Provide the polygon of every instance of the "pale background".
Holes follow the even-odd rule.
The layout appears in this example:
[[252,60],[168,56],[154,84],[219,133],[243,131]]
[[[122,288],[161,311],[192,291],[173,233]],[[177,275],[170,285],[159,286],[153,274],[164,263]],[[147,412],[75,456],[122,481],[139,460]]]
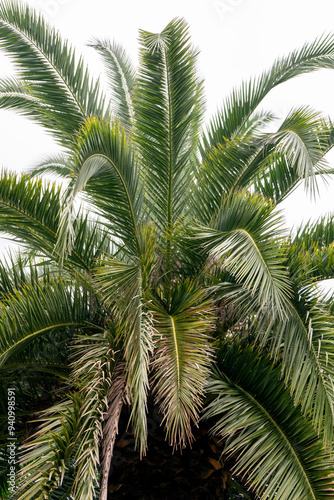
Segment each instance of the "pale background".
[[[156,0],[117,0],[28,0],[28,4],[35,7],[73,43],[84,54],[94,73],[99,74],[101,67],[97,54],[85,45],[94,37],[108,37],[122,43],[135,62],[137,62],[137,38],[139,28],[155,32],[160,32],[173,17],[184,17],[190,25],[194,44],[200,49],[199,64],[199,73],[205,80],[207,107],[207,119],[211,116],[234,85],[251,76],[255,76],[272,64],[275,58],[281,56],[324,33],[334,32],[334,0],[277,0],[167,0],[163,2]],[[52,140],[34,124],[7,111],[0,111],[0,166],[19,171],[23,171],[57,148]],[[293,106],[306,105],[331,116],[334,121],[334,70],[323,70],[315,74],[302,76],[278,88],[267,97],[263,104],[282,118]],[[334,211],[334,180],[330,179],[328,186],[320,182],[320,196],[313,202],[301,186],[282,204],[288,227],[293,228],[303,222]],[[12,69],[7,59],[0,53],[0,76],[11,74]],[[328,159],[334,167],[334,153],[329,153]],[[3,239],[0,243],[1,250],[7,243]]]

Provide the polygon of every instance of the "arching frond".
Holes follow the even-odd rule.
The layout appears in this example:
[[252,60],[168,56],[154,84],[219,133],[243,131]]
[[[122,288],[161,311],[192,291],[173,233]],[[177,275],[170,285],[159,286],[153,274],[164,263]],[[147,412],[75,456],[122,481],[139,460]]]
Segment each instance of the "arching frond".
[[35,340],[49,332],[70,329],[75,330],[94,327],[92,323],[95,313],[89,304],[87,291],[70,286],[59,279],[48,278],[39,283],[28,285],[2,301],[0,308],[0,367],[11,358],[24,349]]
[[285,57],[280,58],[275,61],[271,68],[263,73],[258,78],[252,79],[248,82],[243,82],[240,88],[235,88],[230,95],[225,101],[221,109],[212,120],[207,133],[203,141],[203,152],[208,153],[219,144],[234,136],[238,137],[246,122],[267,94],[277,86],[295,77],[305,73],[316,71],[322,68],[334,68],[334,39],[333,34],[321,37],[310,43],[306,43],[301,49],[293,51]]
[[[3,1],[0,7],[0,46],[10,57],[15,64],[21,79],[28,84],[31,95],[35,98],[43,102],[43,113],[48,117],[46,121],[51,123],[51,128],[60,142],[68,146],[71,142],[71,136],[90,115],[102,116],[104,112],[103,100],[101,98],[98,84],[91,79],[82,59],[76,60],[74,52],[67,42],[62,40],[58,32],[53,28],[47,26],[43,18],[28,6],[17,2]],[[38,107],[32,113],[40,112]]]
[[250,195],[244,192],[240,192],[223,199],[221,210],[217,218],[213,223],[213,228],[199,228],[194,231],[193,236],[194,241],[198,241],[210,258],[215,259],[221,259],[221,265],[232,274],[241,285],[251,293],[259,302],[263,311],[269,308],[272,313],[285,316],[285,307],[291,292],[288,275],[284,265],[284,256],[280,246],[280,241],[282,237],[281,227],[282,223],[279,214],[273,211],[273,206],[256,195]]
[[248,348],[242,349],[237,344],[230,349],[226,348],[218,354],[218,365],[213,377],[209,382],[208,389],[213,398],[206,409],[205,416],[214,419],[212,432],[226,441],[224,453],[235,459],[234,472],[242,476],[260,498],[283,500],[308,498],[313,500],[328,499],[334,497],[333,482],[333,467],[328,455],[318,439],[310,423],[301,418],[301,409],[293,404],[288,391],[280,380],[280,367],[273,368],[271,361],[267,358],[262,358]]
[[44,160],[38,165],[28,169],[27,173],[31,175],[32,177],[50,173],[65,178],[71,178],[70,176],[74,174],[73,167],[71,163],[71,159],[69,155],[65,153],[61,153],[54,155],[50,156]]
[[83,192],[98,213],[106,219],[107,225],[112,235],[126,243],[128,250],[138,255],[139,249],[139,241],[138,228],[142,199],[138,168],[132,147],[126,138],[124,130],[120,130],[118,123],[102,122],[95,117],[86,122],[79,135],[74,158],[74,177],[67,191],[58,231],[57,248],[62,256],[71,249],[75,241],[75,236],[73,230],[73,219],[74,202],[78,193]]

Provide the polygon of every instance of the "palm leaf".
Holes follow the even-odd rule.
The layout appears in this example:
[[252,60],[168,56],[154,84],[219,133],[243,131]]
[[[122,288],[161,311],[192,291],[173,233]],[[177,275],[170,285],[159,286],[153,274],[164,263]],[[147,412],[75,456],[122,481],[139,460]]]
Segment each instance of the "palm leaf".
[[135,70],[125,50],[119,44],[105,40],[95,39],[89,45],[96,49],[101,56],[105,66],[108,79],[109,87],[111,94],[111,109],[115,114],[120,124],[125,127],[128,131],[131,129],[133,120],[132,95],[135,77]]
[[[100,448],[104,436],[103,421],[108,411],[112,409],[112,399],[122,402],[124,391],[124,376],[122,384],[116,384],[113,375],[118,357],[117,348],[114,337],[114,331],[88,337],[77,339],[74,346],[75,352],[73,363],[73,376],[82,396],[82,400],[79,417],[79,425],[76,440],[78,447],[75,453],[75,459],[74,463],[76,475],[72,492],[77,500],[91,500],[96,498],[96,491],[100,483]],[[120,411],[114,415],[115,420],[109,423],[117,427]],[[117,409],[121,410],[122,405]]]
[[[143,31],[140,32],[140,65],[134,91],[134,105],[136,129],[136,140],[139,145],[142,157],[147,199],[151,213],[159,228],[170,236],[173,230],[174,224],[184,209],[185,202],[184,197],[193,169],[193,162],[196,151],[202,114],[202,86],[196,74],[196,54],[190,44],[188,27],[183,20],[175,19],[159,34],[154,34]],[[170,237],[167,243],[167,261],[170,259]]]
[[318,302],[316,293],[312,287],[296,290],[290,304],[286,304],[287,318],[267,328],[265,335],[264,328],[258,333],[261,339],[265,344],[269,340],[269,347],[274,355],[281,353],[282,364],[285,377],[290,386],[295,402],[301,402],[303,411],[312,421],[318,433],[322,433],[323,438],[328,446],[332,446],[334,415],[334,388],[333,384],[334,364],[333,319],[321,306]]
[[1,316],[0,333],[0,367],[10,358],[16,355],[34,341],[48,332],[70,329],[94,328],[92,324],[94,317],[94,311],[90,309],[88,301],[87,291],[67,285],[60,279],[56,280],[51,277],[38,283],[28,285],[2,301],[0,311]]
[[251,195],[244,192],[239,192],[225,198],[217,218],[213,223],[215,228],[202,227],[196,228],[192,231],[192,239],[201,245],[209,259],[221,259],[222,267],[231,273],[239,283],[255,297],[264,312],[268,308],[274,314],[284,315],[285,305],[290,295],[290,286],[287,272],[284,266],[284,256],[280,246],[280,241],[282,240],[281,221],[279,214],[273,211],[273,206],[257,195]]
[[146,453],[147,439],[147,419],[146,415],[147,403],[147,393],[149,386],[148,376],[150,359],[153,349],[153,335],[154,331],[151,314],[147,307],[147,286],[154,263],[152,239],[154,237],[148,229],[140,261],[128,263],[106,258],[96,270],[96,280],[106,302],[113,312],[117,325],[117,329],[124,342],[124,351],[126,384],[132,404],[132,408],[130,420],[134,425],[136,440],[141,455]]
[[57,248],[62,256],[71,250],[75,240],[73,230],[74,204],[77,194],[83,191],[86,195],[86,199],[94,204],[99,214],[107,220],[107,226],[114,236],[123,240],[134,254],[138,254],[139,248],[138,222],[141,206],[141,196],[138,169],[132,148],[126,138],[123,130],[121,131],[118,124],[100,121],[96,118],[90,118],[81,130],[76,148],[74,160],[74,177],[67,191],[59,226]]
[[19,487],[14,497],[18,500],[43,500],[46,496],[51,499],[57,497],[55,494],[59,488],[72,491],[74,479],[74,454],[76,450],[75,437],[79,430],[80,414],[82,399],[79,394],[72,394],[66,401],[57,404],[45,411],[40,417],[40,425],[38,430],[22,448],[20,460],[21,466],[18,475]]
[[178,446],[183,447],[193,440],[191,425],[198,425],[199,416],[204,392],[204,386],[209,373],[209,364],[211,356],[208,334],[212,327],[212,305],[205,297],[202,291],[190,283],[186,282],[174,290],[169,311],[165,310],[163,306],[157,303],[152,303],[156,333],[156,350],[153,364],[154,376],[153,380],[156,399],[162,412],[169,441],[174,447]]
[[248,348],[242,349],[237,344],[229,348],[223,348],[218,356],[218,366],[208,384],[208,389],[213,398],[208,405],[204,416],[216,419],[211,431],[226,441],[224,453],[235,458],[234,472],[243,477],[260,498],[283,500],[289,500],[293,498],[326,499],[334,497],[333,482],[333,469],[332,464],[310,423],[302,417],[300,407],[295,407],[284,384],[280,380],[280,367],[273,368],[272,363],[268,358],[262,358]]
[[69,177],[74,174],[73,167],[70,162],[70,158],[68,154],[64,153],[60,153],[55,155],[50,156],[43,161],[39,164],[29,169],[28,169],[27,173],[31,175],[32,177],[37,176],[44,174],[50,173],[64,178]]
[[240,88],[234,89],[223,105],[222,109],[218,112],[209,125],[207,133],[203,140],[203,152],[208,153],[219,144],[234,136],[238,137],[240,132],[244,129],[244,125],[255,110],[267,94],[277,86],[297,76],[324,68],[333,68],[334,62],[334,39],[333,34],[321,37],[310,43],[306,43],[301,49],[292,52],[286,56],[276,60],[270,69],[266,71],[256,79],[252,79],[248,82],[243,82]]
[[73,49],[62,39],[56,30],[46,25],[44,19],[28,7],[21,3],[4,1],[0,7],[0,47],[8,54],[18,70],[20,78],[28,84],[32,96],[47,105],[43,112],[54,126],[53,130],[60,142],[69,145],[71,134],[78,129],[85,119],[93,114],[99,116],[103,114],[103,102],[100,97],[98,84],[92,81],[81,58],[77,63]]

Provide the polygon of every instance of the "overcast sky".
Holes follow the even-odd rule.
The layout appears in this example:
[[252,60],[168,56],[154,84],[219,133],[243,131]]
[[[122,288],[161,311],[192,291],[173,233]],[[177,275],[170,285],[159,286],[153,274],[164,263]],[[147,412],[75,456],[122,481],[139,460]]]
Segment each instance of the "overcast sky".
[[[281,56],[324,33],[334,32],[334,0],[282,0],[278,1],[260,0],[168,0],[164,2],[151,0],[140,1],[130,0],[29,0],[27,3],[42,12],[51,24],[55,25],[86,57],[94,72],[98,73],[101,69],[97,54],[85,45],[94,37],[108,37],[122,43],[135,63],[137,59],[137,37],[139,28],[155,32],[160,32],[173,17],[184,17],[190,25],[194,43],[201,51],[199,59],[199,73],[205,80],[207,107],[207,117],[211,116],[234,85],[238,85],[242,80],[256,75],[271,65],[276,57]],[[55,144],[35,125],[6,111],[0,111],[0,164],[14,170],[22,171],[56,149]],[[330,115],[334,120],[334,71],[324,70],[317,73],[300,77],[277,89],[265,100],[263,107],[269,108],[282,117],[293,107],[301,105],[310,105],[317,110]],[[326,187],[322,185],[320,197],[313,204],[302,186],[284,204],[287,222],[290,227],[310,218],[314,218],[334,210],[334,180]],[[11,74],[11,68],[5,57],[0,54],[0,76]],[[329,161],[334,165],[334,154],[329,154]]]

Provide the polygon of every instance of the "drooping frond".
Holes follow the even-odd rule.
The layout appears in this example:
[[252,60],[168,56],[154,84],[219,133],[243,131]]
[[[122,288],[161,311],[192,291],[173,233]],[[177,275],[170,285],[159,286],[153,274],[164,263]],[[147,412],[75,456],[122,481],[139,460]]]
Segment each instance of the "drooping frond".
[[43,103],[43,100],[33,95],[30,90],[28,83],[20,81],[15,78],[6,78],[0,81],[0,109],[16,110],[19,114],[33,118],[38,122],[43,124],[44,120],[49,127],[52,127],[52,117],[47,118],[42,111],[45,107],[47,111],[47,105]]
[[112,112],[114,112],[120,124],[125,127],[127,131],[131,130],[133,123],[132,94],[136,73],[131,61],[123,47],[118,44],[115,41],[95,39],[89,44],[99,52],[105,65],[109,86],[111,93],[111,100],[110,104]]
[[147,230],[147,237],[143,244],[141,260],[134,263],[126,263],[112,259],[104,259],[96,271],[96,280],[106,302],[114,313],[118,331],[123,340],[124,350],[126,384],[132,406],[130,419],[134,427],[137,445],[139,446],[140,454],[145,454],[147,443],[147,419],[146,414],[149,383],[148,377],[150,360],[153,350],[153,341],[154,329],[151,312],[148,308],[147,299],[147,286],[154,264],[152,234]]
[[194,188],[197,212],[201,220],[208,220],[216,214],[220,208],[222,196],[240,188],[245,188],[262,194],[276,202],[281,201],[294,189],[299,181],[305,180],[305,185],[314,194],[317,188],[317,176],[332,172],[324,157],[332,146],[333,125],[309,108],[300,108],[290,112],[276,133],[268,133],[234,136],[224,141],[207,154],[199,170]]
[[213,397],[205,412],[205,416],[214,419],[212,432],[226,441],[224,453],[235,459],[234,472],[243,477],[260,498],[280,500],[303,499],[324,500],[334,497],[333,480],[333,466],[310,423],[301,418],[301,410],[299,406],[295,407],[288,391],[280,380],[280,366],[274,368],[269,358],[262,358],[248,348],[242,349],[238,344],[230,348],[223,348],[218,355],[218,366],[208,384],[208,391]]
[[193,441],[192,425],[197,426],[204,393],[204,388],[209,372],[209,366],[212,354],[209,343],[209,334],[212,327],[212,305],[205,297],[202,290],[197,288],[188,281],[174,289],[169,312],[160,304],[152,303],[153,314],[156,331],[156,349],[153,364],[154,376],[153,380],[156,399],[162,413],[168,438],[173,447],[183,447]]
[[261,340],[268,345],[274,355],[279,356],[282,361],[283,371],[286,380],[290,387],[295,403],[301,402],[303,411],[312,421],[318,433],[322,435],[327,445],[331,447],[333,443],[334,405],[334,388],[333,384],[334,368],[334,361],[333,318],[318,304],[317,297],[312,287],[305,287],[304,289],[296,290],[291,302],[285,306],[287,314],[286,318],[268,327],[267,325],[260,328],[259,335]]
[[[100,469],[101,465],[100,454],[100,447],[105,437],[103,427],[104,416],[109,411],[109,403],[114,398],[122,400],[124,393],[124,384],[115,384],[114,371],[119,355],[116,351],[114,332],[104,333],[77,339],[74,346],[75,354],[72,373],[82,399],[79,418],[79,427],[76,439],[78,447],[75,453],[75,459],[74,463],[76,475],[72,492],[75,498],[79,500],[92,500],[96,497],[95,493],[100,484]],[[117,429],[119,412],[115,416],[118,420],[113,422]]]
[[279,214],[274,212],[274,207],[259,196],[240,191],[222,200],[222,208],[212,227],[197,228],[193,233],[194,242],[198,241],[210,259],[221,259],[221,266],[232,274],[243,287],[248,290],[264,311],[269,308],[272,313],[285,316],[285,305],[290,295],[290,288],[288,274],[284,266],[284,256],[280,246],[280,240],[282,240],[281,219]]
[[275,143],[276,149],[287,158],[288,162],[293,166],[299,179],[305,179],[306,187],[310,187],[312,192],[316,191],[317,187],[315,173],[320,171],[324,173],[328,167],[327,163],[323,157],[328,150],[331,129],[324,119],[309,108],[300,108],[290,112],[280,127],[277,133],[271,137],[270,142]]
[[50,156],[44,160],[39,164],[29,169],[28,169],[27,173],[31,175],[32,177],[50,173],[65,178],[71,178],[70,176],[74,174],[72,164],[71,164],[69,155],[65,153],[61,153],[54,155]]
[[[55,251],[60,220],[60,211],[62,196],[62,190],[54,184],[48,184],[36,179],[31,180],[25,175],[20,176],[3,171],[0,180],[0,231],[7,233],[16,241],[44,256],[59,263],[59,256]],[[103,252],[112,253],[112,245],[108,231],[97,222],[91,222],[85,214],[79,214],[73,225],[75,243],[71,254],[64,265],[68,267],[86,271],[92,267],[96,258]]]

